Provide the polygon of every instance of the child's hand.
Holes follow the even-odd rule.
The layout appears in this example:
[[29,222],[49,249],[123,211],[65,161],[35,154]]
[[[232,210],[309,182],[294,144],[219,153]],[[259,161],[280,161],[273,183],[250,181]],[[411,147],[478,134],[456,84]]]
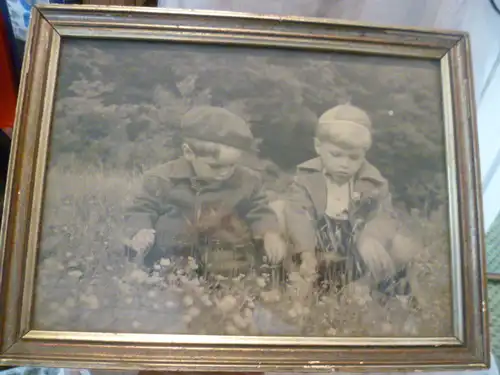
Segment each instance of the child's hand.
[[136,233],[132,239],[130,244],[133,249],[139,253],[142,254],[151,248],[154,243],[155,239],[155,229],[141,229]]
[[280,234],[275,232],[266,232],[263,238],[264,242],[264,248],[266,252],[268,258],[271,263],[279,263],[285,258],[286,254],[286,244]]
[[387,251],[378,240],[368,236],[360,239],[358,249],[358,251],[370,273],[378,282],[395,274],[395,268],[393,260]]

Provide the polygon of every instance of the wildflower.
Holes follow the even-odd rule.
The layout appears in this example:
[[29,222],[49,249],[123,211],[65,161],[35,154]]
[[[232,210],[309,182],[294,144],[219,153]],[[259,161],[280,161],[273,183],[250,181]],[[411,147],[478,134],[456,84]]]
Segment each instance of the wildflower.
[[160,261],[160,266],[165,267],[167,267],[171,265],[171,262],[169,258],[162,258]]
[[227,313],[235,308],[237,304],[237,300],[232,296],[229,295],[224,297],[218,302],[217,306],[223,313]]
[[147,294],[149,298],[155,298],[157,296],[156,292],[152,290],[153,291],[149,291]]
[[173,308],[177,307],[177,304],[175,302],[171,301],[167,301],[166,303],[165,301],[165,306],[170,309]]
[[188,313],[188,315],[194,318],[195,317],[199,316],[201,312],[198,308],[193,306],[193,307],[190,308],[187,313]]
[[262,288],[264,288],[266,285],[267,284],[265,279],[261,277],[258,277],[256,280],[257,285]]
[[83,275],[83,273],[82,272],[77,270],[73,270],[73,271],[68,272],[68,276],[70,276],[70,277],[78,279],[82,277]]
[[129,277],[130,277],[130,280],[135,281],[139,283],[143,283],[148,277],[148,274],[145,272],[139,269],[137,269],[133,271],[132,272]]
[[188,307],[192,306],[194,302],[192,297],[190,296],[185,296],[183,299],[183,304],[187,307]]
[[213,304],[208,295],[205,294],[201,296],[200,299],[203,304],[208,307],[213,306]]

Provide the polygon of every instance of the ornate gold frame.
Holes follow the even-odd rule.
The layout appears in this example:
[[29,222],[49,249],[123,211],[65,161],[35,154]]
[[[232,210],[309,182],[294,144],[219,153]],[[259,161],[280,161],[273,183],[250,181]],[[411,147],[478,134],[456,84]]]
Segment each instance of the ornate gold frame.
[[[485,288],[485,268],[482,229],[481,191],[469,40],[465,33],[377,27],[325,20],[229,13],[147,9],[143,8],[50,5],[36,8],[33,12],[20,90],[2,231],[0,317],[0,363],[7,365],[35,364],[44,366],[131,369],[270,371],[402,370],[485,368],[489,365],[489,348]],[[445,116],[450,203],[451,234],[454,272],[453,276],[455,335],[451,337],[409,339],[373,338],[304,338],[121,334],[82,332],[37,331],[31,328],[32,306],[47,154],[62,39],[71,37],[121,39],[162,40],[180,43],[233,44],[261,47],[290,48],[413,57],[440,61],[441,66],[443,107]]]

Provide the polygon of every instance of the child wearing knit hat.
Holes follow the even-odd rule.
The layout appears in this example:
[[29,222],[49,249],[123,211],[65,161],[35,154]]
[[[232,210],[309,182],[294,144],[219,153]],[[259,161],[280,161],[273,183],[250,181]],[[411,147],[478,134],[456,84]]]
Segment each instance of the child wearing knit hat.
[[376,168],[364,158],[372,143],[371,121],[367,113],[359,108],[349,104],[333,107],[319,117],[314,143],[318,157],[302,163],[298,167],[285,212],[287,230],[296,252],[301,255],[302,263],[318,272],[319,282],[330,287],[340,288],[362,278],[385,293],[409,293],[409,285],[400,283],[415,246],[393,211],[387,181]]
[[[240,165],[240,158],[245,151],[250,151],[255,147],[254,138],[247,123],[241,118],[223,108],[206,106],[192,108],[182,119],[181,128],[183,141],[181,147],[183,155],[179,158],[157,167],[145,173],[142,189],[127,212],[126,217],[127,225],[132,234],[128,246],[148,265],[164,256],[174,256],[178,253],[182,255],[186,247],[180,238],[186,231],[188,222],[200,229],[211,220],[229,227],[235,217],[249,227],[252,239],[262,240],[265,252],[270,262],[280,262],[285,255],[286,247],[281,235],[276,216],[269,206],[266,196],[263,191],[260,176],[251,170]],[[211,238],[200,238],[199,248],[206,247]],[[210,228],[205,229],[206,234],[218,230],[217,224],[211,224]],[[242,244],[231,243],[231,251]],[[224,246],[223,241],[219,239],[217,247]],[[196,234],[189,234],[189,241],[194,238]]]

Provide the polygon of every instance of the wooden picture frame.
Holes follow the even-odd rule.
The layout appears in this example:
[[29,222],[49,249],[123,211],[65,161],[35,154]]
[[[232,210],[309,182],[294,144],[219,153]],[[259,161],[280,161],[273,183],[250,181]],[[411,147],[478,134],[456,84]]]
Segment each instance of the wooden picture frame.
[[[32,16],[19,96],[2,230],[0,328],[0,362],[4,365],[31,365],[88,368],[209,371],[364,371],[486,368],[489,364],[488,322],[486,308],[485,271],[479,163],[469,39],[466,33],[458,32],[367,26],[349,22],[220,12],[114,7],[52,5],[36,7]],[[436,66],[440,89],[434,100],[439,106],[442,120],[435,132],[443,132],[443,176],[447,175],[445,195],[449,245],[446,250],[450,260],[449,273],[452,306],[451,333],[445,336],[412,335],[320,337],[265,335],[210,335],[142,333],[137,328],[110,332],[102,330],[43,329],[44,302],[37,302],[36,291],[42,286],[40,264],[46,257],[41,255],[46,247],[42,233],[45,220],[50,220],[43,213],[51,207],[58,212],[59,208],[47,195],[58,187],[47,183],[51,167],[52,141],[61,127],[54,122],[59,92],[71,82],[60,79],[62,66],[70,73],[72,69],[63,53],[65,46],[75,40],[82,44],[105,39],[111,45],[121,40],[172,44],[197,48],[216,45],[221,52],[225,48],[250,48],[261,53],[271,50],[307,54],[320,53],[344,54],[361,61],[375,56],[402,61],[429,61]],[[61,260],[65,272],[78,281],[85,277],[85,272]],[[99,311],[98,304],[89,296],[75,303],[87,303]],[[109,66],[118,65],[118,60],[108,59]],[[52,246],[65,253],[60,244]],[[94,60],[85,60],[91,69]]]

